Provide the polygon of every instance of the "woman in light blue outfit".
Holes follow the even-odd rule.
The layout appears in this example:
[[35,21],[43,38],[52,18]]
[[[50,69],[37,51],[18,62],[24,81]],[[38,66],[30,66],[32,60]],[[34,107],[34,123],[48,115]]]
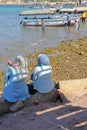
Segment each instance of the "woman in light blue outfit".
[[52,66],[50,65],[50,61],[48,56],[45,54],[40,54],[38,57],[38,63],[36,67],[34,68],[34,72],[32,73],[31,78],[32,82],[30,86],[29,84],[29,91],[32,96],[33,94],[32,99],[33,103],[36,99],[37,102],[37,100],[41,102],[46,102],[50,101],[52,102],[56,102],[58,98],[58,90],[59,89],[55,88],[55,85],[53,81],[52,80]]
[[40,54],[38,57],[38,64],[35,68],[32,76],[31,77],[32,83],[34,87],[34,89],[38,91],[40,93],[47,93],[51,91],[54,87],[54,84],[52,80],[52,68],[50,64],[50,62],[48,56],[44,54]]
[[[28,74],[27,63],[27,59],[20,55],[18,55],[15,60],[14,63],[14,64],[9,65],[6,69],[6,73],[4,79],[4,87],[2,95],[3,99],[4,97],[5,103],[3,104],[7,104],[7,110],[6,112],[10,111],[9,110],[13,111],[17,111],[18,110],[22,107],[24,106],[23,101],[27,100],[26,99],[31,97],[28,91],[28,88],[26,84],[25,79],[26,78]],[[4,113],[3,111],[2,113]]]

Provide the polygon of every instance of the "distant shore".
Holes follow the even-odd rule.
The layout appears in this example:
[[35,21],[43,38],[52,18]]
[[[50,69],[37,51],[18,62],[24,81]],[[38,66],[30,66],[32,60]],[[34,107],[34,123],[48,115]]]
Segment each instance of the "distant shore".
[[75,2],[66,2],[68,1],[64,2],[49,2],[45,1],[47,2],[31,2],[27,3],[21,2],[20,3],[14,2],[0,3],[0,5],[25,5],[38,4],[49,5],[53,5],[64,4],[68,3],[69,4],[75,4]]
[[0,3],[0,5],[29,5],[33,3],[18,3],[10,2],[8,3]]

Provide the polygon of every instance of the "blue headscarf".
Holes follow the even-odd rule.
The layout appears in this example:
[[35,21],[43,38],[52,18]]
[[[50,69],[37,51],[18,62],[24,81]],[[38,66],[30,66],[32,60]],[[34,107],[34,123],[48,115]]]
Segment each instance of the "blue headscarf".
[[38,64],[41,65],[41,64],[46,65],[50,65],[50,61],[49,58],[46,54],[40,54],[38,57]]

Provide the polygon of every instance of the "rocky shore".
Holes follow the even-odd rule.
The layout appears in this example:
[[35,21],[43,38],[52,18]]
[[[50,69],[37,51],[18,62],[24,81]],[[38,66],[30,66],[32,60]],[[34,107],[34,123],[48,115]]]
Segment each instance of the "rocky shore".
[[[33,130],[60,130],[78,130],[76,129],[83,130],[87,130],[87,86],[81,85],[79,86],[75,84],[76,81],[74,80],[74,86],[70,87],[67,94],[63,93],[61,95],[63,100],[63,104],[58,101],[55,103],[48,102],[46,103],[41,103],[40,101],[38,105],[33,104],[29,104],[21,110],[17,112],[13,113],[10,113],[0,117],[0,130],[16,130],[14,129],[20,130],[24,130],[28,129]],[[35,51],[37,52],[35,54],[31,54],[28,56],[29,60],[29,77],[33,70],[37,63],[37,57],[39,53],[45,53],[49,55],[53,69],[53,81],[58,80],[62,82],[62,80],[69,81],[68,79],[79,79],[87,78],[87,37],[76,40],[78,41],[71,40],[67,42],[62,41],[58,47],[54,48],[48,48],[40,52]],[[0,72],[0,90],[2,90],[3,84],[3,80],[4,72]],[[65,87],[66,91],[68,86],[64,84],[64,89]],[[27,78],[27,82],[29,82],[29,78]],[[69,101],[67,97],[69,97]],[[66,103],[65,101],[66,98]]]
[[50,58],[51,64],[53,68],[53,78],[54,82],[56,80],[63,80],[74,79],[87,78],[87,37],[83,37],[85,38],[82,38],[76,41],[75,40],[71,40],[66,42],[62,41],[59,46],[58,46],[54,48],[48,48],[46,49],[41,52],[36,52],[35,54],[31,54],[27,57],[33,61],[34,62],[30,62],[29,65],[29,69],[30,75],[33,71],[33,70],[37,63],[37,58],[38,54],[43,53],[47,54]]
[[[34,68],[37,64],[37,58],[38,54],[43,53],[47,54],[50,58],[51,64],[53,68],[53,79],[54,81],[57,80],[59,81],[62,80],[74,79],[87,78],[87,37],[83,37],[85,38],[82,38],[78,40],[74,40],[66,41],[68,42],[62,41],[57,47],[51,48],[47,48],[44,50],[40,52],[36,51],[34,54],[30,54],[26,57],[29,59],[29,68],[28,66],[29,72],[29,77],[27,78],[27,82],[30,82],[29,78],[31,74],[32,73]],[[2,91],[3,86],[3,82],[4,72],[0,72],[0,91]]]

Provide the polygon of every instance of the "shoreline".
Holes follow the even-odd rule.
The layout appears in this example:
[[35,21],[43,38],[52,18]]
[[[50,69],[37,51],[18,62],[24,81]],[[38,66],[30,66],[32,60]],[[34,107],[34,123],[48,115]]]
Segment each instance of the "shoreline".
[[[74,79],[87,78],[87,71],[86,67],[87,63],[87,37],[82,38],[77,40],[71,40],[67,42],[63,41],[56,47],[48,48],[42,51],[41,53],[44,53],[48,55],[50,59],[52,67],[53,67],[53,80],[65,80]],[[33,62],[28,66],[30,66],[29,70],[30,74],[33,70],[33,69],[37,63],[36,60],[39,53],[40,55],[40,52],[38,52],[34,55],[35,54],[31,54],[27,57],[30,59],[34,59],[32,60],[36,62],[35,63]]]
[[[19,111],[12,113],[7,114],[0,117],[0,129],[7,130],[13,130],[17,129],[21,130],[21,129],[25,130],[27,129],[36,130],[40,129],[41,130],[47,130],[45,129],[52,130],[63,129],[70,130],[72,127],[72,130],[82,129],[87,130],[87,37],[84,37],[77,40],[73,40],[67,41],[68,42],[62,41],[59,46],[58,44],[56,47],[51,47],[47,48],[40,52],[41,51],[31,54],[30,54],[26,57],[30,60],[28,70],[29,68],[29,77],[37,63],[37,58],[38,54],[43,53],[47,54],[49,56],[51,64],[53,68],[53,80],[59,80],[60,82],[60,86],[62,86],[61,90],[61,95],[63,99],[63,103],[62,104],[58,101],[54,103],[50,102],[39,102],[39,105],[30,104],[28,100],[27,104],[26,107],[25,107]],[[0,87],[3,86],[3,80],[4,72],[0,72]],[[81,78],[78,80],[67,80],[70,79],[78,79],[76,78]],[[28,76],[27,82],[29,82],[29,78]],[[82,79],[86,76],[86,80]]]
[[[61,42],[60,45],[59,45],[55,47],[50,47],[45,49],[40,52],[37,51],[33,54],[29,54],[27,57],[29,61],[29,65],[28,67],[29,71],[29,75],[27,79],[26,78],[26,82],[30,82],[29,78],[34,69],[34,68],[37,64],[37,57],[40,53],[44,53],[48,55],[50,59],[51,64],[53,68],[53,81],[59,80],[57,81],[65,80],[80,79],[87,78],[87,37],[83,37],[83,38],[76,40],[71,40],[66,42],[64,41]],[[4,72],[1,71],[0,74],[0,91],[2,91],[3,86]]]
[[38,5],[37,4],[47,5],[52,2],[43,3],[45,2],[36,2],[38,3],[32,2],[26,3],[20,2],[22,3],[11,2],[7,2],[9,3],[0,3],[0,5],[17,5],[24,6],[28,5],[26,6],[34,4]]

